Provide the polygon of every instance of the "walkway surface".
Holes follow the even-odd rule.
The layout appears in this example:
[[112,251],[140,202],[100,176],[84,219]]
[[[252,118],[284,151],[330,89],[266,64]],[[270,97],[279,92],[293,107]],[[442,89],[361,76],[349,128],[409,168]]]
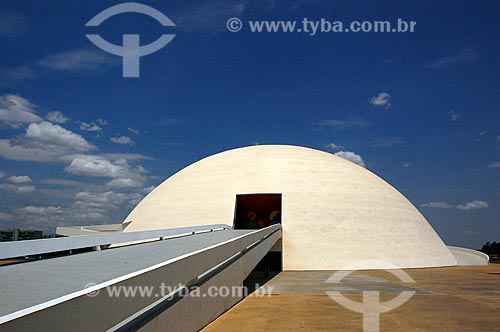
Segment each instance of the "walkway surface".
[[204,332],[219,332],[236,331],[241,332],[286,331],[362,331],[362,314],[351,311],[334,302],[325,292],[336,290],[354,301],[361,302],[363,291],[380,291],[381,303],[390,300],[405,290],[415,291],[415,295],[401,306],[380,316],[380,331],[420,331],[444,331],[463,332],[500,331],[500,264],[491,264],[487,267],[459,267],[403,270],[417,282],[413,284],[405,284],[386,271],[359,271],[351,274],[338,284],[324,282],[336,271],[282,272],[263,286],[263,296],[252,295],[246,298],[202,330]]
[[225,231],[211,232],[161,241],[157,241],[128,246],[107,250],[97,251],[19,264],[0,267],[0,317],[12,313],[38,305],[46,303],[82,290],[89,284],[100,284],[118,278],[124,278],[128,275],[142,271],[176,258],[238,237],[253,232],[248,230]]

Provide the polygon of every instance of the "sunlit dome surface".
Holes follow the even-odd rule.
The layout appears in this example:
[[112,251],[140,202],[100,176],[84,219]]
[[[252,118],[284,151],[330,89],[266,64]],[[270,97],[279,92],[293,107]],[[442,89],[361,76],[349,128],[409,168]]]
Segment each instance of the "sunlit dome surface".
[[455,265],[456,260],[420,212],[397,190],[367,169],[328,153],[304,147],[277,145],[262,145],[229,150],[203,159],[183,169],[162,183],[138,204],[125,220],[130,223],[125,231],[135,231],[223,223],[242,228],[257,228],[281,221],[283,230],[282,249],[284,270],[328,270],[341,269],[354,262],[365,261],[363,268],[386,268],[394,265],[401,268],[446,266]]

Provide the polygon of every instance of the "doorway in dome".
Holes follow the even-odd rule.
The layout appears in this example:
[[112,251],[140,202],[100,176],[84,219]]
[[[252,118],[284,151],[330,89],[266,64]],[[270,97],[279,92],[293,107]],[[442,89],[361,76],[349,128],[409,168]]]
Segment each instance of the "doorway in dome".
[[282,194],[275,194],[277,193],[267,194],[260,193],[258,194],[244,194],[236,195],[236,201],[234,223],[234,229],[260,229],[272,225],[281,223],[282,198]]

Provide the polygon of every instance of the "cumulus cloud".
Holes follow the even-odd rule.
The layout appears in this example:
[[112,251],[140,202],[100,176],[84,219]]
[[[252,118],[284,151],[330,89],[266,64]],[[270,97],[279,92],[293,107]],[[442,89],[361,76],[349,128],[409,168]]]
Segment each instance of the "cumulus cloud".
[[495,162],[488,164],[487,167],[492,168],[500,168],[500,162]]
[[115,209],[119,208],[122,204],[128,204],[135,205],[135,203],[143,197],[140,193],[120,193],[112,191],[108,191],[106,192],[98,193],[84,192],[80,192],[75,195],[76,203],[75,201],[75,206],[82,208],[89,209]]
[[37,115],[34,109],[36,107],[26,99],[22,97],[10,94],[6,94],[1,96],[0,97],[0,121],[14,128],[19,128],[23,124],[27,124],[31,123],[40,122],[44,120]]
[[26,137],[40,142],[55,146],[64,147],[72,150],[84,152],[96,149],[96,147],[89,143],[80,135],[65,129],[59,125],[44,121],[39,124],[34,123],[29,125],[26,131]]
[[453,205],[449,204],[445,202],[433,202],[421,204],[422,207],[433,208],[440,208],[442,209],[455,208],[459,210],[468,210],[481,209],[488,208],[489,206],[487,202],[482,201],[478,200],[474,200],[465,204]]
[[118,159],[114,162],[94,156],[79,156],[81,157],[74,158],[69,166],[65,170],[70,173],[76,175],[95,177],[125,178],[129,178],[141,181],[145,181],[145,176],[146,170],[141,166],[133,167],[129,165],[125,159]]
[[52,112],[48,112],[45,118],[49,121],[53,123],[59,124],[63,124],[69,121],[70,120],[68,117],[64,116],[62,112],[58,111],[50,111]]
[[131,188],[140,187],[144,185],[144,182],[136,179],[128,178],[117,178],[112,180],[106,184],[110,187],[121,188]]
[[481,59],[482,55],[477,49],[469,46],[463,47],[454,54],[449,56],[442,57],[442,58],[428,65],[428,68],[436,70],[444,69],[455,65],[464,64],[470,64],[478,62]]
[[34,192],[37,188],[33,185],[22,185],[8,184],[0,183],[0,189],[12,192],[18,194],[24,194]]
[[8,221],[13,219],[13,216],[12,215],[8,213],[0,212],[0,220],[3,221]]
[[407,162],[403,163],[401,166],[404,168],[410,168],[414,166],[410,163],[408,162]]
[[73,159],[72,155],[76,153],[87,153],[96,149],[96,147],[87,141],[80,135],[66,129],[56,124],[45,121],[40,123],[32,123],[26,129],[25,134],[11,139],[0,139],[0,157],[11,160],[49,162],[69,162]]
[[143,189],[143,193],[147,193],[146,194],[151,192],[152,191],[156,188],[153,184],[152,186],[147,187]]
[[117,137],[112,137],[111,136],[110,141],[118,144],[127,145],[131,145],[129,146],[135,145],[135,143],[130,137],[124,136],[121,136]]
[[353,152],[347,151],[340,151],[333,154],[339,157],[352,162],[359,165],[360,166],[365,167],[365,163],[362,157],[359,155]]
[[329,143],[324,146],[327,148],[333,150],[340,150],[344,148],[343,146],[338,145],[334,143]]
[[28,183],[32,182],[32,179],[28,176],[11,176],[7,178],[7,182],[8,181],[15,184],[19,184]]
[[391,106],[391,102],[390,101],[391,97],[389,93],[386,92],[382,92],[377,95],[369,99],[370,104],[375,105],[373,106],[385,107],[387,108]]
[[454,206],[449,204],[445,202],[431,202],[427,203],[421,204],[422,207],[435,208],[445,209],[450,208],[454,208]]
[[80,125],[80,130],[89,131],[101,131],[102,129],[100,126],[93,122],[91,123],[82,122]]
[[475,201],[472,201],[462,205],[457,205],[456,208],[460,210],[468,210],[481,209],[488,208],[489,206],[487,202],[482,201],[478,200],[473,200]]
[[10,140],[5,140],[0,140],[0,157],[11,160],[24,161],[54,162],[59,161],[58,158],[61,154],[59,151],[53,151],[42,146],[38,147],[34,147],[26,146],[27,142],[14,142]]
[[347,119],[340,120],[336,119],[329,119],[320,121],[316,123],[318,125],[324,127],[331,127],[337,129],[359,129],[369,127],[371,124],[367,121],[361,118],[349,118]]
[[45,215],[58,214],[63,212],[63,208],[59,206],[26,206],[18,210],[18,212],[22,214],[30,214]]

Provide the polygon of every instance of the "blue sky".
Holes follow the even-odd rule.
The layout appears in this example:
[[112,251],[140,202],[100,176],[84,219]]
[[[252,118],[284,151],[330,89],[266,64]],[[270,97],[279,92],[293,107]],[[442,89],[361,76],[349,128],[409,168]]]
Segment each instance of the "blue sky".
[[[177,26],[163,27],[145,15],[128,13],[114,16],[98,27],[84,27],[93,16],[120,1],[3,1],[0,11],[0,228],[15,227],[53,230],[56,225],[120,223],[143,196],[170,175],[197,160],[222,150],[256,144],[294,144],[328,151],[362,164],[400,190],[426,217],[446,243],[476,248],[486,241],[500,240],[500,89],[500,3],[496,1],[270,1],[141,1],[167,15]],[[320,33],[250,32],[248,21],[279,20],[301,21],[305,19],[347,22],[400,19],[417,22],[414,33]],[[164,33],[175,34],[174,40],[161,50],[141,58],[139,78],[123,78],[121,59],[97,48],[84,35],[95,32],[111,43],[121,44],[122,34],[140,34],[142,45],[154,41]],[[228,32],[225,21],[234,17],[244,22],[240,32]]]

